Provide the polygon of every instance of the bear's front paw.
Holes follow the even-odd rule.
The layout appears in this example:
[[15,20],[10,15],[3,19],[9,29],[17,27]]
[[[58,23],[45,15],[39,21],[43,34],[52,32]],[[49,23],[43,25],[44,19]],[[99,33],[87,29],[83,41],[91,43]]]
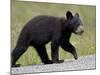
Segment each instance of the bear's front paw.
[[56,60],[58,61],[53,61],[53,63],[63,63],[65,61],[63,60]]
[[77,54],[74,54],[74,59],[77,60],[78,58]]
[[54,63],[50,60],[48,60],[43,63],[45,64],[50,64]]

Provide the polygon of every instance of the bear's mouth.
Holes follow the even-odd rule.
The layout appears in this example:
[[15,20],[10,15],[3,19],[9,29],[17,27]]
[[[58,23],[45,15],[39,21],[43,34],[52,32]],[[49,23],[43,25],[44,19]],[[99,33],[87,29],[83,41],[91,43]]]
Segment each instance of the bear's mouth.
[[78,31],[74,32],[74,33],[78,35],[82,35],[84,31],[76,32]]
[[74,28],[74,33],[80,35],[82,35],[84,31],[84,27],[81,25],[79,25],[75,30]]

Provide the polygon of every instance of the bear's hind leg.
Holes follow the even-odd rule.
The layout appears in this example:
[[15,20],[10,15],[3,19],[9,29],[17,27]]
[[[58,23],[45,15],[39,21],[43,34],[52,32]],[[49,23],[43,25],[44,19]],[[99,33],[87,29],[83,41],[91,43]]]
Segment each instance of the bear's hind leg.
[[14,67],[19,67],[20,65],[21,64],[16,64],[16,62],[25,51],[26,51],[27,47],[22,47],[24,46],[20,47],[16,47],[13,51],[11,55],[12,57],[11,62],[11,66]]

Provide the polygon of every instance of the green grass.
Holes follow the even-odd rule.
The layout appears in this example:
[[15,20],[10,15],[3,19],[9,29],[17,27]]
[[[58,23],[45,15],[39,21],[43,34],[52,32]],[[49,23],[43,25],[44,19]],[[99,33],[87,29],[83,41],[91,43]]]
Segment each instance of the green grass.
[[[11,41],[12,45],[11,46],[11,50],[13,50],[16,45],[17,40],[19,36],[20,32],[25,24],[32,18],[35,16],[40,15],[48,15],[57,16],[61,16],[65,17],[65,15],[66,11],[70,10],[71,11],[74,13],[78,12],[80,15],[84,25],[85,29],[84,35],[80,36],[73,34],[71,38],[71,43],[76,47],[77,51],[79,57],[82,56],[94,54],[96,53],[96,46],[95,39],[96,39],[95,37],[96,33],[95,28],[96,30],[96,17],[95,13],[96,7],[94,6],[84,6],[76,5],[60,4],[56,4],[42,3],[26,2],[18,2],[12,1],[13,5],[12,3],[12,10],[11,19],[12,17],[11,26],[11,33],[12,33],[11,37]],[[37,53],[33,47],[29,47],[28,49],[21,57],[18,61],[17,63],[21,63],[22,65],[23,67],[23,65],[36,64],[40,64],[41,62],[41,61],[38,55],[37,54]],[[73,58],[72,55],[67,52],[66,52],[60,48],[59,47],[60,51],[59,53],[60,55],[60,59],[66,59]],[[51,56],[50,51],[51,51],[50,48],[50,43],[46,45],[47,51],[50,58],[51,60],[50,54]]]

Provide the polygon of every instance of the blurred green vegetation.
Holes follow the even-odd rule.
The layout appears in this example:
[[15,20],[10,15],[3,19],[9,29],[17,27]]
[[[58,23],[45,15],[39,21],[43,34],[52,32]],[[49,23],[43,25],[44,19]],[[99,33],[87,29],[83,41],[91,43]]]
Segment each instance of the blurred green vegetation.
[[[83,35],[81,36],[77,36],[79,35],[72,34],[71,41],[72,44],[76,47],[79,58],[81,56],[95,54],[96,52],[96,29],[95,31],[96,27],[96,8],[95,6],[79,5],[62,4],[43,3],[29,2],[23,2],[15,1],[16,0],[12,1],[11,14],[11,44],[12,44],[11,46],[11,50],[13,50],[15,46],[20,33],[20,32],[25,24],[32,18],[38,15],[47,15],[58,16],[65,17],[65,15],[66,11],[70,10],[71,11],[74,13],[78,12],[80,15],[84,25],[85,31]],[[18,61],[17,63],[21,63],[22,65],[23,67],[23,65],[36,64],[40,64],[41,62],[41,61],[38,55],[37,54],[37,53],[33,47],[29,47],[28,49],[21,57]],[[60,48],[59,47],[60,51],[59,53],[60,55],[60,59],[66,59],[73,58],[72,55],[67,52],[66,52]],[[46,45],[47,51],[50,58],[51,60],[50,54],[51,56],[50,51],[51,53],[50,47],[50,43]]]

